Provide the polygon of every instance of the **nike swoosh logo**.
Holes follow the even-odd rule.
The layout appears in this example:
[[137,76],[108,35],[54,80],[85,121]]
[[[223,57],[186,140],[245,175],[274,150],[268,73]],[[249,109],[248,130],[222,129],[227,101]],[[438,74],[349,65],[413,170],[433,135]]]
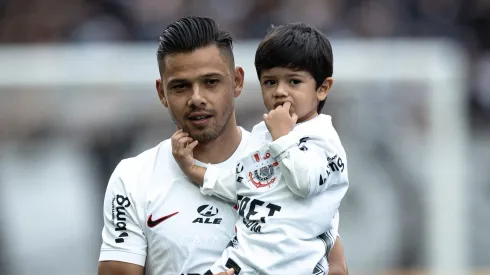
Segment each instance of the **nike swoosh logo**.
[[151,228],[155,227],[156,226],[162,222],[175,215],[179,213],[180,212],[177,212],[167,215],[155,220],[152,220],[152,215],[149,216],[147,222],[147,226]]

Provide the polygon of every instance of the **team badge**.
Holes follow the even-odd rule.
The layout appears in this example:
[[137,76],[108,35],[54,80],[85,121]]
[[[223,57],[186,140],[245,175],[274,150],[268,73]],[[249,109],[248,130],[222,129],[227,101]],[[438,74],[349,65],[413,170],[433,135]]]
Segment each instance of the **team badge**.
[[263,155],[259,152],[252,153],[252,158],[256,165],[256,169],[248,173],[249,180],[254,186],[258,188],[265,187],[269,186],[276,181],[276,171],[278,163],[271,157],[270,152],[266,151]]

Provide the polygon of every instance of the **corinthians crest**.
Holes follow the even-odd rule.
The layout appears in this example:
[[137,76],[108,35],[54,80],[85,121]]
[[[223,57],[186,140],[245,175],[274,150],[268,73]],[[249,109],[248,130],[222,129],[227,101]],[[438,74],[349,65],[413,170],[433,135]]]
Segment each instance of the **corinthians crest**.
[[278,165],[277,161],[273,159],[268,151],[263,154],[260,152],[256,152],[252,154],[252,158],[255,164],[255,169],[248,173],[249,180],[254,186],[258,188],[265,187],[269,186],[276,181],[276,170]]

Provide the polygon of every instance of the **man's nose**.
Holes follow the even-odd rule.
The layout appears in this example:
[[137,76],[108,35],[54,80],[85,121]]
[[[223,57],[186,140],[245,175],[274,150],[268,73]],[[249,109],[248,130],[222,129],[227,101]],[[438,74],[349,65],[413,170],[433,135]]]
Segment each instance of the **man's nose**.
[[189,101],[189,105],[200,106],[205,104],[206,102],[206,101],[202,93],[202,90],[199,85],[193,85],[192,90],[192,95]]

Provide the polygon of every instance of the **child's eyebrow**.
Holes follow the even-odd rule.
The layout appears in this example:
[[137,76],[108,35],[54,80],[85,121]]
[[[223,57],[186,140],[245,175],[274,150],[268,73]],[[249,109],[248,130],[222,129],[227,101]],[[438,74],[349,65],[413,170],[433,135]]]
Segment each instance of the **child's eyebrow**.
[[287,77],[306,77],[306,75],[302,73],[301,73],[297,72],[299,73],[294,73],[286,74]]
[[307,75],[303,73],[299,72],[295,73],[289,73],[282,75],[275,74],[271,74],[263,73],[262,78],[271,78],[283,76],[288,77],[307,77]]

